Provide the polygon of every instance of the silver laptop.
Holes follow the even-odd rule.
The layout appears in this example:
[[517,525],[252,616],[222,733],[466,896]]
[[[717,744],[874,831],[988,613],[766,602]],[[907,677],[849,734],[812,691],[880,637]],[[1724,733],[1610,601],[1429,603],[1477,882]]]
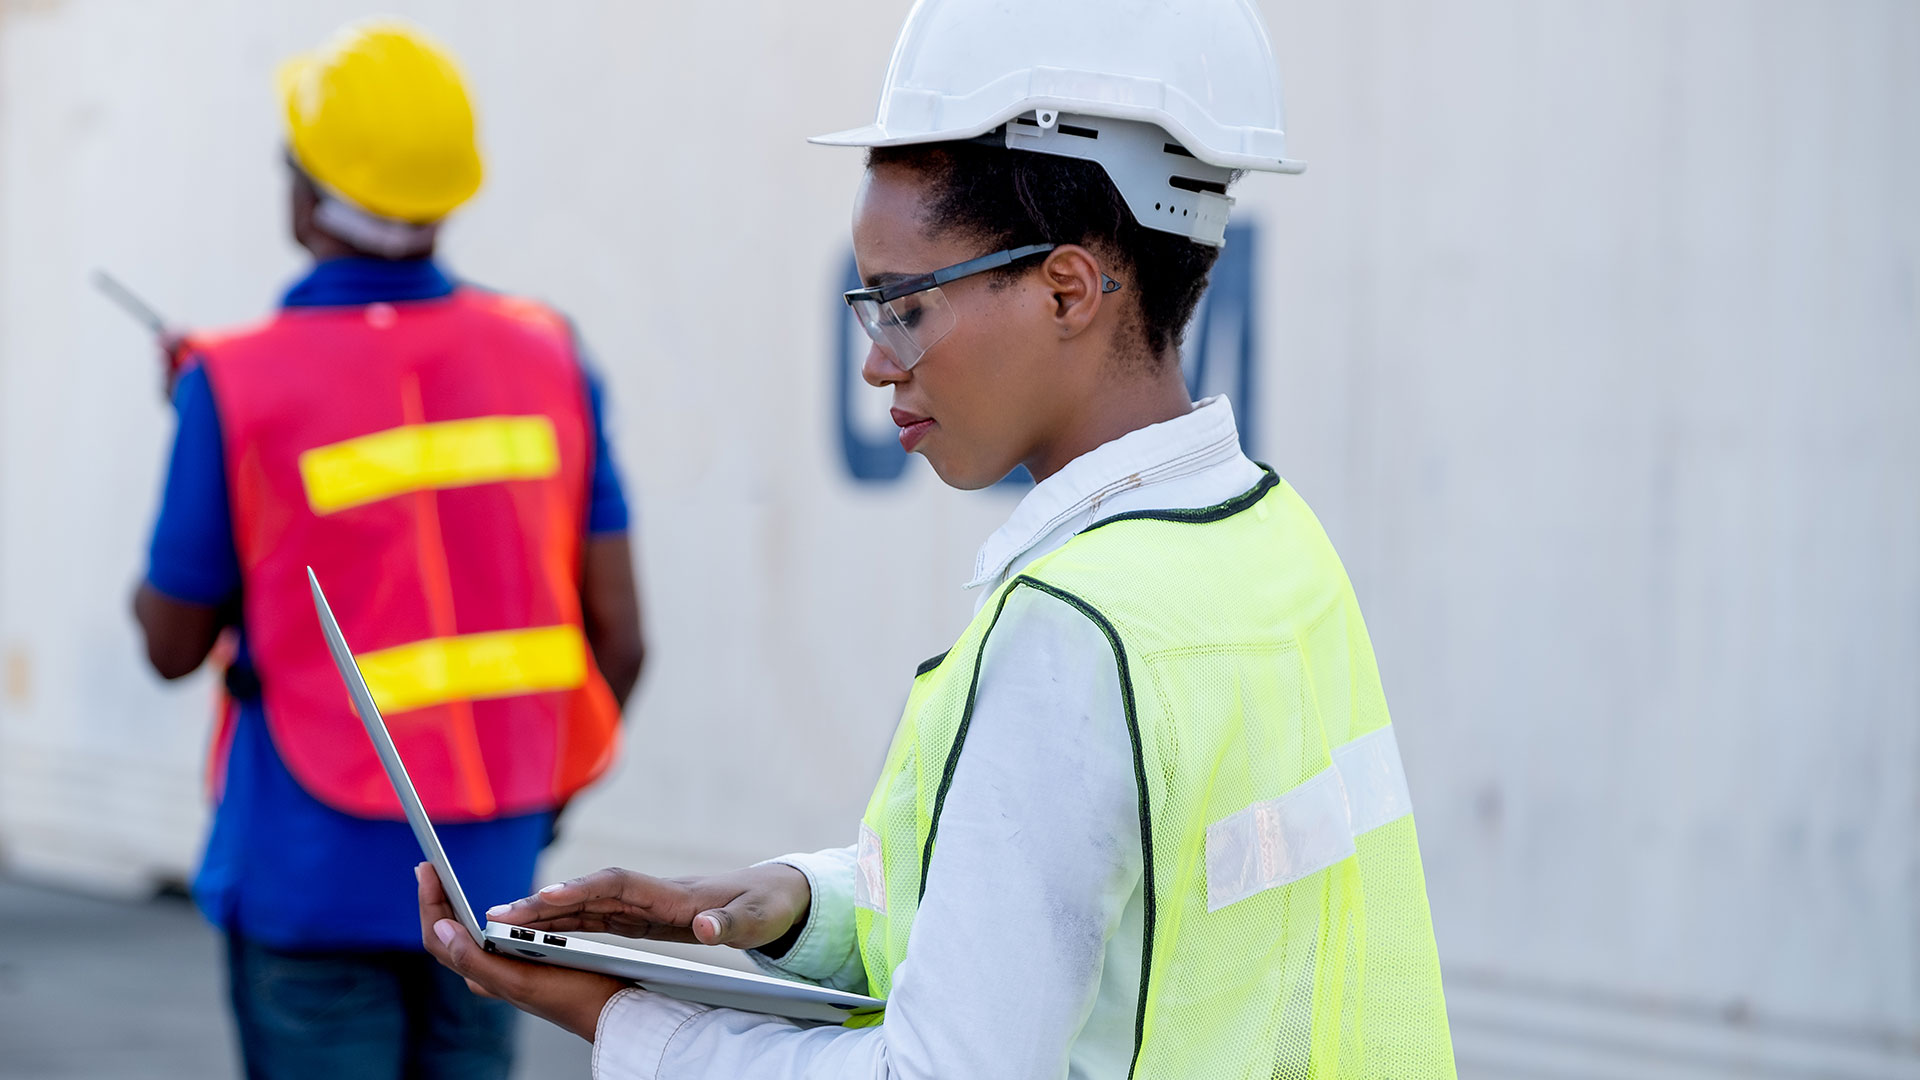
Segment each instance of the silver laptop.
[[609,944],[572,934],[556,934],[490,921],[482,927],[463,892],[315,576],[308,567],[313,599],[330,653],[404,809],[408,821],[422,849],[435,868],[458,917],[476,941],[490,951],[559,966],[596,972],[632,981],[647,989],[693,1002],[807,1020],[839,1022],[851,1015],[883,1009],[883,1000],[704,964],[634,948]]

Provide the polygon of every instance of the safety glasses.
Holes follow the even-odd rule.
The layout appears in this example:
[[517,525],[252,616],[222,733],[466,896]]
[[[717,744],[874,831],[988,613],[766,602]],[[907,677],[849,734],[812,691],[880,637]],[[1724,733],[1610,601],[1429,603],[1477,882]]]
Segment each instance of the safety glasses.
[[1057,244],[1035,244],[1003,250],[927,273],[872,287],[847,291],[843,298],[853,310],[870,339],[888,351],[902,369],[912,369],[922,356],[953,329],[958,319],[939,286],[1052,251]]

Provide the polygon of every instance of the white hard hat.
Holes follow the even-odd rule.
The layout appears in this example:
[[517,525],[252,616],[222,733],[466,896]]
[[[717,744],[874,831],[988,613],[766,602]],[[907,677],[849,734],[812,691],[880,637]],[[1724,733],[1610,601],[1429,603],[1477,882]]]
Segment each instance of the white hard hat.
[[1142,225],[1221,245],[1231,200],[1225,188],[1239,170],[1299,173],[1305,164],[1285,158],[1283,111],[1277,64],[1263,23],[1251,0],[917,0],[896,43],[874,124],[809,140],[828,145],[881,147],[993,137],[1011,148],[1082,158],[1100,163]]

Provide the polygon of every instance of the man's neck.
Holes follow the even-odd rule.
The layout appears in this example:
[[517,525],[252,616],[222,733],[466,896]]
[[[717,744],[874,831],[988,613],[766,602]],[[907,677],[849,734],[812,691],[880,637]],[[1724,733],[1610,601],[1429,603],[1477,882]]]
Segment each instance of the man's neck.
[[[302,245],[317,263],[339,258],[351,257],[364,258],[387,258],[364,251],[321,231],[316,230],[313,235],[303,240]],[[417,255],[409,255],[407,259],[431,259],[435,252],[431,247]]]

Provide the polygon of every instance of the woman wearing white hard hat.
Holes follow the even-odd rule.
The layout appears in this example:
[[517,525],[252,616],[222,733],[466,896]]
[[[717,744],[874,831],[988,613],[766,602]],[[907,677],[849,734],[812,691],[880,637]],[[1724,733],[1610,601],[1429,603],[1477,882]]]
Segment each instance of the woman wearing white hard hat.
[[427,945],[474,983],[596,1041],[595,1074],[608,1077],[1450,1077],[1455,1072],[1407,785],[1354,590],[1312,514],[1284,480],[1243,456],[1227,400],[1189,401],[1178,347],[1224,237],[1231,183],[1242,171],[1299,172],[1284,152],[1278,79],[1265,30],[1248,0],[1151,3],[1108,0],[921,0],[907,18],[874,125],[814,141],[869,149],[852,232],[864,287],[846,294],[874,341],[863,373],[891,393],[901,441],[954,487],[981,489],[1024,464],[1038,483],[979,553],[977,615],[950,651],[922,666],[854,847],[793,856],[721,876],[669,881],[608,869],[489,913],[504,922],[736,945],[775,973],[886,999],[881,1022],[830,1028],[680,1002],[592,975],[527,966],[481,953],[453,922],[434,878],[422,875]]

